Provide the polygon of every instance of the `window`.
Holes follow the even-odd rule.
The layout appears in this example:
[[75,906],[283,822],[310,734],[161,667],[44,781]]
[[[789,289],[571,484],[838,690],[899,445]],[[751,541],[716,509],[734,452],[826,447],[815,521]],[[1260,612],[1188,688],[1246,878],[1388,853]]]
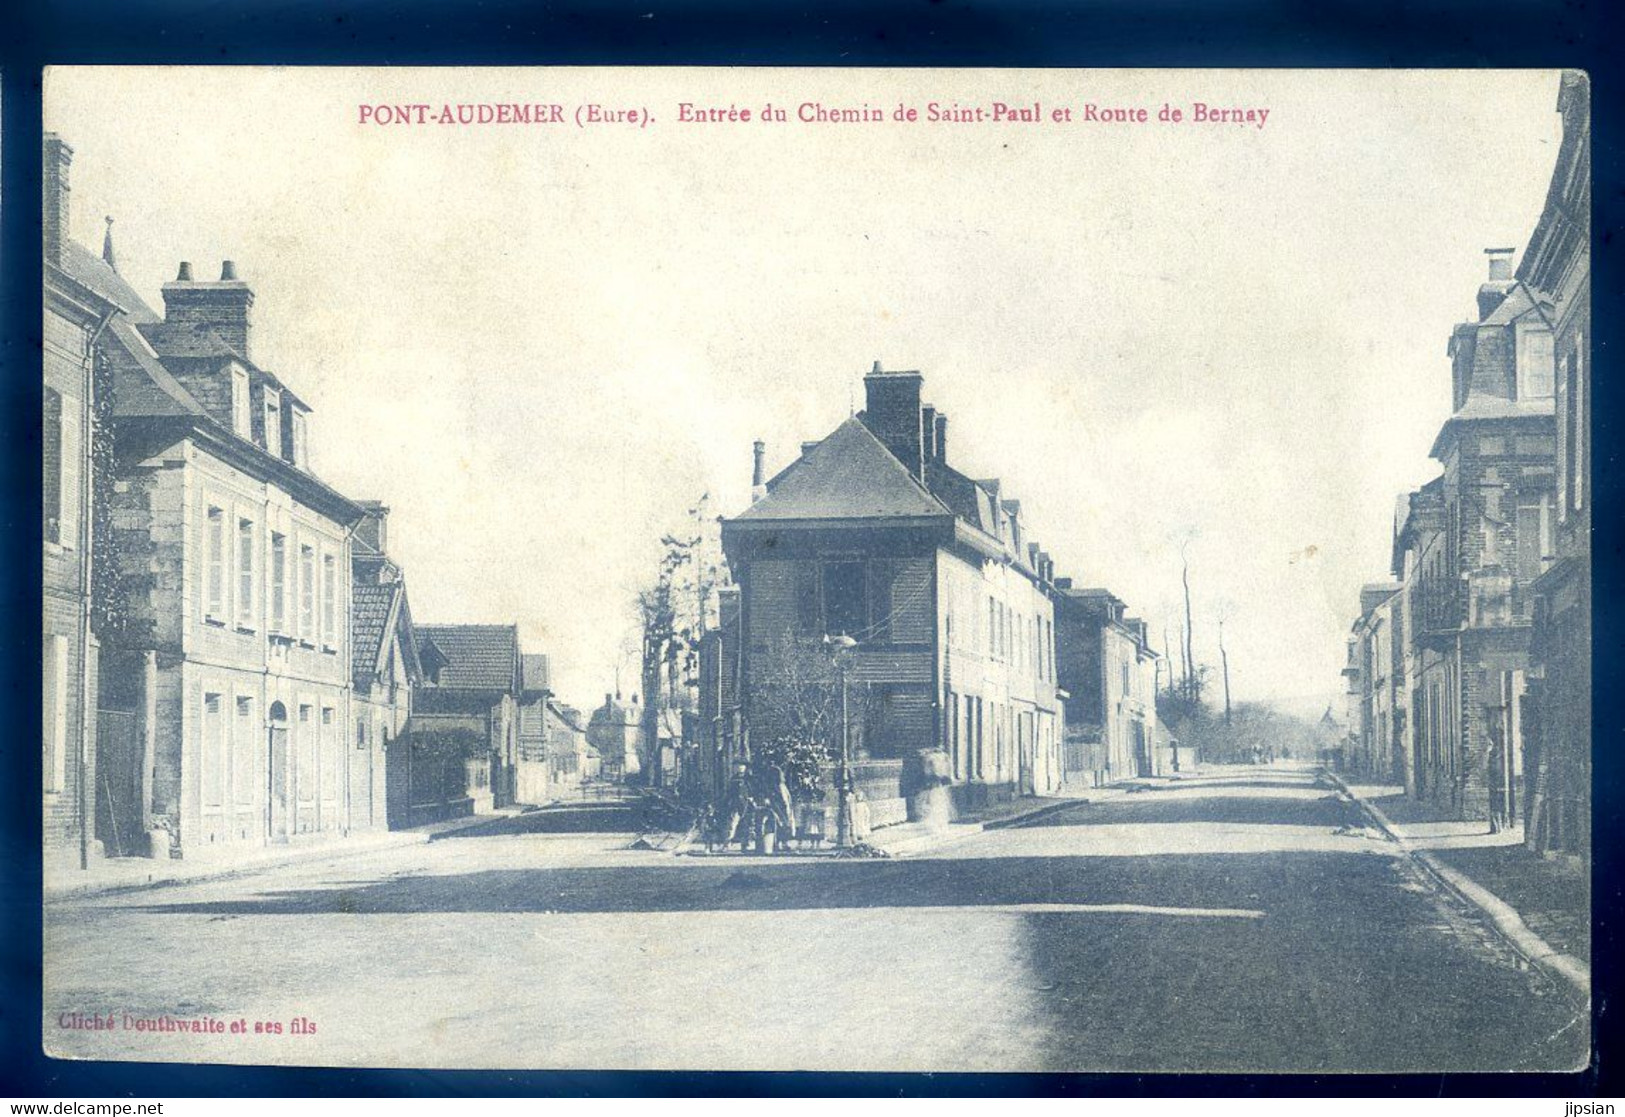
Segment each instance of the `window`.
[[248,807],[254,804],[256,796],[256,786],[255,775],[259,769],[256,763],[260,730],[254,719],[253,698],[239,696],[236,700],[236,716],[232,744],[232,779],[235,801],[239,806]]
[[45,540],[59,544],[64,541],[63,520],[66,484],[64,455],[63,401],[60,393],[48,387],[44,391],[44,404],[42,424],[43,464],[43,523]]
[[1544,567],[1544,559],[1551,554],[1549,520],[1546,503],[1543,498],[1539,504],[1520,504],[1517,510],[1516,531],[1516,577],[1519,583],[1526,586],[1540,575]]
[[206,515],[205,563],[206,567],[205,588],[205,614],[207,618],[218,621],[223,620],[225,609],[226,560],[224,511],[217,507],[209,507]]
[[334,556],[325,553],[322,558],[323,572],[322,595],[322,642],[325,648],[336,648],[337,638],[336,614],[338,597],[337,580],[337,565]]
[[256,531],[252,520],[239,518],[237,528],[237,562],[236,579],[238,584],[237,601],[237,624],[243,627],[252,627],[255,621]]
[[252,439],[249,378],[247,372],[240,368],[233,368],[232,373],[231,398],[233,431],[239,436],[245,439]]
[[203,787],[203,804],[205,808],[218,808],[223,805],[227,764],[223,699],[219,693],[205,693],[203,698],[201,771]]
[[281,634],[287,631],[287,545],[285,536],[274,532],[271,537],[271,575],[270,630]]
[[866,569],[862,562],[826,563],[822,569],[822,579],[825,631],[831,634],[861,634],[867,625]]
[[291,411],[292,457],[293,464],[302,468],[308,468],[307,453],[307,442],[306,415],[301,411],[295,409]]
[[280,393],[267,386],[263,390],[263,430],[264,444],[267,451],[278,457],[284,457],[282,434],[282,405]]
[[316,587],[315,582],[316,576],[315,553],[314,548],[308,545],[301,545],[299,549],[298,591],[299,595],[299,638],[306,642],[312,642],[315,638],[316,609],[315,602]]
[[45,791],[56,792],[63,790],[65,784],[67,740],[67,715],[69,675],[67,668],[67,640],[60,635],[46,635],[43,644],[43,694],[42,725],[45,748],[44,767]]
[[998,623],[998,607],[996,601],[990,596],[988,600],[988,628],[987,651],[990,657],[996,659],[998,655],[997,639]]
[[1120,666],[1121,682],[1121,690],[1122,696],[1127,697],[1131,695],[1131,670],[1130,666],[1127,662],[1123,662]]
[[1554,375],[1553,336],[1547,329],[1519,328],[1516,335],[1516,369],[1517,395],[1519,399],[1549,398],[1553,395]]

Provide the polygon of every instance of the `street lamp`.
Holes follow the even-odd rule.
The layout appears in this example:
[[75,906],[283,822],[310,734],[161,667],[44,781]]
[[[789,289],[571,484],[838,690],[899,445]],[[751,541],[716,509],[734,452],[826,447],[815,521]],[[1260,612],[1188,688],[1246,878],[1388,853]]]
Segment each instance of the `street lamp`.
[[849,848],[852,841],[851,784],[849,762],[849,739],[848,700],[846,680],[846,654],[857,646],[857,641],[845,634],[824,636],[824,644],[829,648],[839,677],[841,708],[840,724],[841,728],[837,778],[837,847]]

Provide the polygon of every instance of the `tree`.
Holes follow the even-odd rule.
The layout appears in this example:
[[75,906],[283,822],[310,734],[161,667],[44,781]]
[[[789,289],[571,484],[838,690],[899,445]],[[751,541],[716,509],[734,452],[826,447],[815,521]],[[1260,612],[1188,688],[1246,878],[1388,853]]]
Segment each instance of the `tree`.
[[[753,661],[753,683],[761,716],[750,726],[751,760],[776,764],[783,770],[793,796],[812,799],[823,794],[822,769],[832,762],[839,749],[842,720],[842,676],[832,651],[821,639],[785,632]],[[876,705],[869,686],[846,679],[846,722],[854,744],[861,739],[874,714]]]
[[1189,540],[1181,546],[1182,572],[1182,581],[1184,598],[1184,613],[1185,627],[1183,645],[1185,676],[1185,688],[1188,698],[1200,704],[1201,694],[1201,677],[1196,668],[1194,657],[1193,638],[1194,633],[1187,549]]
[[637,596],[640,635],[640,657],[643,703],[640,726],[652,781],[659,780],[660,738],[680,738],[682,711],[693,706],[693,692],[698,685],[699,645],[705,630],[714,625],[717,590],[728,578],[715,536],[717,524],[709,512],[709,494],[704,494],[688,511],[683,532],[662,536],[663,551],[654,582]]

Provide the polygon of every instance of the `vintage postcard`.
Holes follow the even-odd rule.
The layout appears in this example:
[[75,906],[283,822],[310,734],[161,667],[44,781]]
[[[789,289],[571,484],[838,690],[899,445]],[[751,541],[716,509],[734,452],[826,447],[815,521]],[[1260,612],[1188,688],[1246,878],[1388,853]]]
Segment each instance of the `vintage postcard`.
[[43,639],[44,1050],[59,1058],[382,1067],[1135,1072],[1573,1071],[1590,1060],[1590,85],[1583,71],[62,68],[44,75]]

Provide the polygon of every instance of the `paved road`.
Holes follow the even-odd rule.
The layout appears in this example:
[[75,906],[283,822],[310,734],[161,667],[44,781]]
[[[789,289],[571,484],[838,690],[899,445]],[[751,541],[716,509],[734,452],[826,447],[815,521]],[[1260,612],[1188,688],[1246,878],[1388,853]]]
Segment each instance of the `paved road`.
[[[1571,1068],[1585,1061],[1588,1022],[1537,972],[1526,969],[1477,920],[1433,892],[1389,844],[1362,830],[1356,810],[1305,771],[1236,770],[1058,812],[1030,826],[985,833],[916,858],[882,861],[682,857],[624,849],[628,839],[537,819],[493,833],[224,881],[58,905],[47,914],[47,1046],[53,1053],[266,1062],[423,1066],[977,1070],[1421,1071]],[[126,1031],[124,1014],[247,1021],[245,1033],[199,1036]],[[113,1032],[63,1029],[60,1012],[112,1013],[121,1023]],[[282,1023],[281,1034],[253,1034],[254,1022]],[[296,1034],[290,1023],[302,1016],[317,1029]]]

